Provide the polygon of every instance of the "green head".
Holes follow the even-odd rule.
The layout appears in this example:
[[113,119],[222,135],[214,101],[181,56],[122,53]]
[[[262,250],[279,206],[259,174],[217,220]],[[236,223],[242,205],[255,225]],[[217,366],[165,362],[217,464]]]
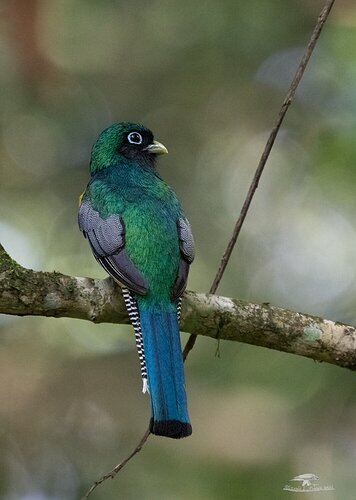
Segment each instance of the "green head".
[[154,140],[152,132],[142,125],[128,122],[120,122],[112,125],[103,131],[99,136],[92,149],[90,167],[91,173],[93,174],[120,161],[137,161],[146,165],[153,167],[157,155],[163,154],[168,152],[164,145]]

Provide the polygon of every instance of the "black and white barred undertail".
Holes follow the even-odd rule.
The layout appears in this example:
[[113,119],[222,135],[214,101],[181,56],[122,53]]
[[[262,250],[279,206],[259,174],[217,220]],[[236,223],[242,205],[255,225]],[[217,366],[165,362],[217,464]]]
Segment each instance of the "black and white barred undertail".
[[179,324],[181,317],[181,315],[182,300],[181,296],[178,300],[177,305],[177,318]]
[[[123,287],[122,290],[124,300],[130,321],[132,324],[134,329],[136,345],[139,357],[140,367],[143,384],[142,393],[150,392],[149,391],[146,362],[145,357],[142,333],[141,328],[139,316],[138,306],[136,300],[132,294],[128,289]],[[182,298],[179,298],[177,305],[177,318],[179,323],[181,315]]]
[[129,318],[132,324],[134,329],[136,345],[138,353],[143,384],[142,392],[144,393],[149,392],[146,363],[144,349],[142,333],[141,328],[137,303],[131,292],[126,288],[122,288],[123,297],[125,303]]

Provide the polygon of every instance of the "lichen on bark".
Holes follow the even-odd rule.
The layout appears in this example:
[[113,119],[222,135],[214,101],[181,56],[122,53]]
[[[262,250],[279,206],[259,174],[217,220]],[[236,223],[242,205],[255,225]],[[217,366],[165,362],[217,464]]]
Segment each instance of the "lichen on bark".
[[[181,328],[185,332],[224,340],[237,341],[308,357],[318,361],[323,361],[354,370],[356,366],[356,329],[352,326],[276,307],[268,303],[258,304],[249,303],[238,299],[187,291],[183,300]],[[34,271],[23,267],[11,258],[0,244],[0,313],[22,316],[31,315],[57,317],[68,317],[87,320],[94,322],[129,323],[119,286],[110,278],[102,280],[84,277],[74,277],[55,272]]]

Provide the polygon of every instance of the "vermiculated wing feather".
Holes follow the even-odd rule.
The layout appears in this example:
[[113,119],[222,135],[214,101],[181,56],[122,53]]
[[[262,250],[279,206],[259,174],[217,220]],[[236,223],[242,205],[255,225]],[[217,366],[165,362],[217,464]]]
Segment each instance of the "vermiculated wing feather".
[[127,287],[131,290],[143,296],[148,291],[148,286],[144,278],[134,265],[123,248],[119,253],[106,257],[101,257],[95,256],[97,260],[102,266],[114,279]]
[[178,229],[178,233],[180,245],[180,249],[183,256],[187,261],[190,265],[193,261],[195,256],[195,248],[194,241],[190,225],[187,219],[183,218],[179,218],[177,223]]
[[187,219],[183,218],[178,218],[177,225],[181,257],[177,277],[171,291],[171,301],[176,302],[183,293],[186,287],[190,265],[194,259],[195,253],[194,241],[190,225]]
[[98,212],[94,210],[88,201],[84,201],[80,207],[78,217],[79,227],[89,242],[93,253],[97,260],[102,266],[113,278],[126,286],[131,290],[139,294],[146,294],[148,286],[142,275],[136,268],[124,249],[125,241],[125,227],[122,218],[117,214],[113,214],[106,218],[102,218]]
[[93,209],[90,203],[85,201],[81,205],[79,210],[78,219],[80,229],[88,240],[92,248],[96,255],[104,257],[116,253],[123,248],[124,244],[125,228],[122,220],[120,216],[116,214],[111,215],[107,218],[103,219],[96,210]]
[[183,293],[186,287],[187,283],[188,276],[189,270],[189,263],[182,257],[179,264],[178,275],[174,284],[171,290],[171,294],[170,294],[172,302],[177,302],[180,297]]

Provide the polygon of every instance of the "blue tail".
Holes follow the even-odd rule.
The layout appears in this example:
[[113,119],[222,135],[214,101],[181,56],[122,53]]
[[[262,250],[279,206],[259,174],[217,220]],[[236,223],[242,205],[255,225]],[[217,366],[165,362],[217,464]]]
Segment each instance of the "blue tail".
[[189,419],[187,407],[187,401],[184,383],[184,375],[178,322],[176,312],[150,312],[146,310],[140,313],[140,318],[148,376],[148,382],[151,399],[152,415],[150,429],[153,434],[175,438],[180,438],[188,436],[193,432]]

